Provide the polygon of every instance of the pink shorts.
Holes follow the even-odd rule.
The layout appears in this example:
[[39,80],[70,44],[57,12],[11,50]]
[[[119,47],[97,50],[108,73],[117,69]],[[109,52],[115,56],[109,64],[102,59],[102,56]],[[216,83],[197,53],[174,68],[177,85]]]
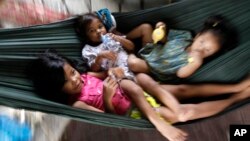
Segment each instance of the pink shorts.
[[112,104],[113,104],[115,108],[116,114],[123,115],[125,115],[129,110],[131,106],[131,101],[127,95],[123,93],[123,91],[119,89],[117,89],[116,93],[113,98],[112,100]]

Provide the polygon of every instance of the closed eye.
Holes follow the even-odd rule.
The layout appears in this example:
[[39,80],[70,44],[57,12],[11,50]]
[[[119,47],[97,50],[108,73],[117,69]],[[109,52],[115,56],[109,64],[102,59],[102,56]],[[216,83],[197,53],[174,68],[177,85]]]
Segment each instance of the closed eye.
[[73,76],[76,72],[76,70],[74,69],[73,70],[72,68],[71,73]]

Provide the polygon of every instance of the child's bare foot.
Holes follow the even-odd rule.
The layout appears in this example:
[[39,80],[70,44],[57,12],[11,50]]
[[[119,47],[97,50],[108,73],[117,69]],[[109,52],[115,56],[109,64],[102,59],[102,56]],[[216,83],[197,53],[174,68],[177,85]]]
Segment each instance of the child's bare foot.
[[238,101],[243,100],[250,97],[250,86],[248,87],[244,90],[239,93],[233,94],[231,98],[236,99]]
[[247,77],[247,78],[242,81],[238,84],[236,84],[236,88],[235,91],[236,89],[235,93],[238,93],[244,90],[248,87],[250,87],[250,76]]
[[238,102],[245,99],[250,98],[250,85],[249,87],[239,93],[234,94],[229,98],[221,100],[211,101],[204,102],[197,104],[183,104],[181,110],[185,112],[183,112],[178,115],[179,122],[180,121],[186,121],[191,120],[208,117],[216,114],[220,112],[226,108],[234,103]]
[[170,141],[185,141],[187,136],[187,133],[169,124],[165,124],[167,123],[162,120],[159,121],[157,125],[155,125],[158,131],[166,138]]

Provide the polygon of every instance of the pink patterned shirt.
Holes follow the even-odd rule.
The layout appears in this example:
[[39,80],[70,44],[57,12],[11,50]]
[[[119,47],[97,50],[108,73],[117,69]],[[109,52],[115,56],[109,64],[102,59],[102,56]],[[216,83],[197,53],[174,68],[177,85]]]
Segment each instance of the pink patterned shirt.
[[[101,110],[104,110],[103,91],[103,80],[87,74],[83,74],[81,77],[81,78],[84,82],[83,87],[81,93],[78,98],[78,100]],[[131,102],[129,98],[118,88],[116,91],[116,92],[112,99],[112,103],[115,109],[116,114],[122,115],[126,114],[129,109],[131,105]]]

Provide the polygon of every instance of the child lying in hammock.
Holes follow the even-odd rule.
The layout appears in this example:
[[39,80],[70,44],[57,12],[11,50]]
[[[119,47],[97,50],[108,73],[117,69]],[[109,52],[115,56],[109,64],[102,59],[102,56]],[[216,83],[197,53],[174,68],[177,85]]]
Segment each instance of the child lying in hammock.
[[[148,39],[148,41],[143,40],[144,44],[148,42],[139,52],[139,56],[143,59],[138,58],[133,55],[130,56],[128,62],[131,70],[137,73],[139,72],[150,73],[157,79],[163,82],[175,78],[175,77],[184,78],[191,76],[196,70],[198,70],[203,63],[205,58],[215,55],[223,49],[230,46],[228,43],[230,39],[229,38],[229,30],[225,24],[224,19],[220,16],[212,16],[205,21],[203,29],[198,33],[193,40],[190,32],[182,30],[169,30],[168,34],[161,40],[161,44],[157,44],[151,43],[153,39]],[[147,36],[151,36],[152,30],[149,25],[142,28],[137,28],[126,36],[129,38],[135,38],[139,36]],[[167,28],[164,22],[158,22],[155,28],[162,27],[167,34]],[[145,32],[148,31],[147,35],[146,34],[140,35],[140,30]]]
[[[152,92],[151,95],[159,99],[161,105],[157,107],[152,107],[145,98],[143,88],[132,81],[127,79],[123,79],[118,82],[109,75],[108,71],[96,73],[94,72],[89,72],[81,74],[77,71],[74,65],[70,60],[55,53],[49,52],[43,54],[36,60],[32,64],[30,68],[30,75],[34,83],[35,87],[42,96],[48,99],[69,104],[74,107],[100,112],[108,112],[121,115],[129,114],[130,109],[133,108],[131,101],[133,102],[147,119],[153,124],[162,135],[171,141],[182,141],[186,139],[187,134],[183,131],[174,127],[167,122],[175,123],[181,120],[188,120],[188,111],[181,111],[185,108],[179,105],[175,98],[164,90],[159,85],[151,88]],[[142,75],[143,79],[149,77],[146,75]]]
[[[174,123],[176,122],[201,118],[213,115],[219,112],[228,106],[243,99],[250,97],[250,84],[249,79],[238,84],[223,86],[227,88],[227,92],[234,89],[240,92],[233,95],[229,98],[225,100],[214,101],[197,104],[180,105],[182,109],[187,112],[179,116],[164,106],[164,99],[169,99],[175,101],[172,97],[164,94],[164,90],[160,89],[158,84],[145,74],[138,74],[136,78],[139,85],[137,85],[131,81],[123,80],[119,84],[105,73],[98,73],[86,72],[81,75],[79,73],[76,69],[77,68],[72,61],[55,53],[49,52],[47,51],[32,63],[29,69],[30,75],[34,83],[34,86],[41,96],[47,99],[71,105],[74,107],[100,112],[109,112],[123,115],[128,112],[131,107],[130,98],[139,109],[152,123],[162,135],[172,141],[180,141],[185,140],[187,134],[165,122],[162,118],[170,122]],[[162,106],[153,108],[147,102],[143,94],[144,90],[152,94],[159,92],[163,93],[156,98],[162,102]],[[189,88],[189,92],[193,90],[199,90],[194,86]],[[162,85],[162,87],[172,88],[167,85]],[[81,66],[83,71],[87,69]],[[192,95],[188,96],[192,98]]]
[[[103,50],[107,50],[112,55],[111,51],[116,52],[116,50],[110,50],[105,48],[105,46],[110,46],[112,47],[117,46],[126,57],[122,58],[123,62],[121,66],[124,72],[129,71],[126,64],[127,55],[125,51],[122,47],[123,44],[125,49],[133,50],[133,46],[130,41],[125,38],[115,35],[112,36],[113,40],[122,41],[121,44],[113,44],[112,45],[113,41],[107,42],[103,42],[100,36],[106,34],[106,30],[102,23],[98,17],[90,13],[85,15],[78,18],[78,27],[82,34],[87,40],[87,45],[84,47],[82,52],[83,56],[87,58],[89,66],[92,68],[93,66],[99,69],[93,69],[94,71],[103,69],[106,70],[111,68],[113,66],[104,65],[102,60],[106,57],[111,59],[116,57],[107,57],[109,55],[103,55]],[[233,85],[211,84],[201,84],[196,86],[192,85],[161,85],[167,92],[169,92],[175,96],[180,100],[195,97],[205,97],[224,94],[233,93],[240,93],[250,85],[250,80],[248,79],[238,84]],[[235,102],[235,98],[232,99],[227,99],[223,101],[215,102],[219,108],[215,110],[214,108],[208,107],[206,102],[202,103],[198,106],[197,111],[204,111],[202,112],[198,112],[189,119],[194,119],[213,115],[224,109],[228,106]],[[150,94],[154,94],[155,92],[153,88],[160,84],[158,84],[145,74],[138,74],[137,76],[138,84],[145,90]],[[146,24],[144,24],[136,28],[127,35],[130,38],[135,38],[136,34],[143,34],[143,41],[150,40],[146,35],[150,35],[151,37],[152,30],[150,26]],[[183,40],[187,39],[185,37],[191,38],[191,34],[188,32],[176,31],[179,34],[178,39]],[[223,37],[226,36],[219,31],[213,29],[211,34],[218,34]],[[156,25],[159,26],[165,26],[165,24],[161,22]],[[214,18],[216,19],[211,18],[216,21],[219,17]],[[126,78],[130,77],[131,79],[131,75],[127,75]],[[94,38],[92,34],[97,36]],[[186,119],[182,119],[183,122]],[[207,30],[203,30],[206,31],[210,34]],[[177,40],[177,37],[174,38]],[[166,38],[162,40],[166,40]],[[97,46],[90,46],[95,45]]]
[[[142,24],[127,34],[127,38],[132,40],[138,38],[142,38],[142,43],[145,47],[140,50],[138,54],[142,56],[142,59],[135,57],[135,55],[130,55],[128,62],[131,70],[137,73],[143,72],[152,74],[157,80],[164,81],[172,80],[177,76],[183,78],[188,77],[194,73],[202,64],[205,58],[213,56],[218,53],[231,47],[237,39],[231,39],[233,35],[227,35],[231,32],[225,24],[224,20],[221,16],[217,15],[208,18],[205,22],[202,30],[197,35],[191,43],[192,37],[190,32],[181,30],[170,30],[168,33],[165,23],[159,21],[156,25],[156,28],[162,26],[166,33],[166,36],[160,40],[160,44],[153,44],[152,36],[153,30],[150,24]],[[237,84],[202,84],[188,85],[182,84],[178,85],[162,84],[162,87],[167,91],[174,95],[179,101],[195,98],[199,98],[210,97],[219,95],[234,94],[226,99],[204,102],[199,103],[196,105],[190,103],[190,109],[195,109],[192,115],[194,117],[189,117],[189,120],[193,119],[202,118],[214,115],[218,113],[234,103],[250,97],[250,81],[249,77]],[[143,83],[139,84],[141,86],[154,86],[154,84],[144,79]],[[145,90],[149,89],[151,87],[145,87]],[[140,77],[136,78],[140,80]]]
[[[129,55],[129,67],[135,72],[144,72],[153,74],[154,78],[158,78],[158,80],[168,80],[170,76],[166,74],[169,72],[175,76],[175,72],[182,66],[183,68],[178,72],[179,77],[187,77],[196,71],[202,63],[203,59],[200,55],[206,58],[209,56],[213,56],[219,52],[229,49],[234,43],[237,40],[231,37],[237,35],[227,35],[232,32],[230,31],[224,20],[221,16],[218,15],[209,17],[205,22],[203,28],[195,38],[193,44],[193,51],[196,52],[198,58],[195,64],[194,58],[190,58],[186,55],[182,55],[183,51],[187,50],[185,44],[190,43],[190,39],[192,39],[191,32],[180,30],[170,30],[160,42],[167,43],[163,46],[160,44],[152,44],[153,41],[151,36],[153,32],[153,29],[150,24],[142,24],[127,34],[127,38],[132,40],[138,38],[142,38],[142,43],[145,47],[139,52],[144,60],[137,58],[133,55]],[[216,114],[223,110],[232,104],[248,97],[250,89],[250,79],[246,77],[246,79],[237,84],[202,84],[188,85],[182,84],[178,85],[162,84],[162,87],[167,91],[174,95],[179,101],[195,98],[199,98],[210,97],[220,95],[233,94],[235,95],[225,99],[206,102],[202,102],[197,105],[190,104],[190,106],[196,109],[191,119],[193,119],[211,116]],[[153,84],[145,79],[139,86],[145,86],[145,90],[150,89],[150,86],[154,86],[154,82]],[[166,31],[167,28],[164,22],[157,22],[156,28],[163,26]],[[166,48],[169,46],[175,47],[176,43],[180,45],[183,43],[185,45],[180,48]],[[189,62],[189,65],[183,66],[185,64],[176,64],[174,63]],[[182,57],[176,59],[174,55]],[[166,60],[165,59],[169,58],[173,60]],[[236,98],[239,95],[240,99]],[[138,80],[140,77],[136,76]],[[168,68],[170,66],[173,68]]]
[[82,50],[82,54],[83,58],[87,60],[88,64],[92,71],[96,72],[118,67],[122,69],[121,71],[123,71],[125,77],[129,79],[133,79],[134,77],[134,73],[129,70],[127,61],[128,59],[128,55],[127,50],[128,52],[134,49],[134,44],[129,40],[119,35],[118,35],[111,33],[107,33],[107,30],[103,23],[103,21],[94,13],[87,13],[83,15],[82,15],[77,18],[77,29],[82,36],[86,43]]

